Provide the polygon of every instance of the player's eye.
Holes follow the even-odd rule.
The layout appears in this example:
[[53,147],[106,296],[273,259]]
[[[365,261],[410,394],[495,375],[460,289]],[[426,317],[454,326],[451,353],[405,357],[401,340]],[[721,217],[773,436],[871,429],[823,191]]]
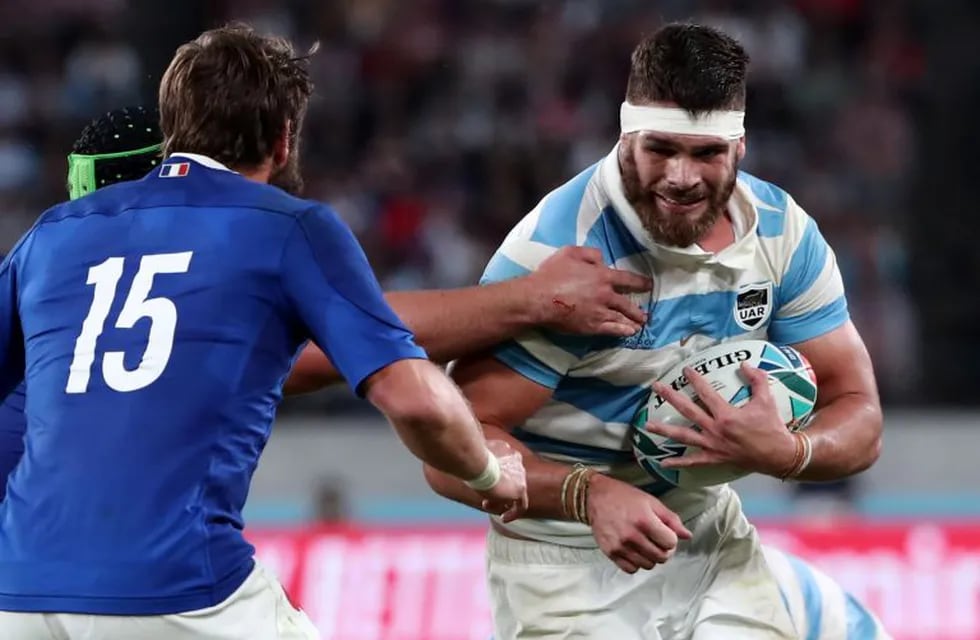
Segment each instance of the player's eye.
[[708,147],[695,150],[694,157],[701,160],[710,160],[720,155],[727,150],[723,147]]
[[673,156],[676,152],[672,148],[660,145],[649,145],[645,147],[646,151],[652,155],[663,157],[669,157]]

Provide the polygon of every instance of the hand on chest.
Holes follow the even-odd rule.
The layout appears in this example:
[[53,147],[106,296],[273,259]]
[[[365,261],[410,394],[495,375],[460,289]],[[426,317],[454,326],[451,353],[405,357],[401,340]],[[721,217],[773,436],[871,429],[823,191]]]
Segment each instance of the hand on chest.
[[735,339],[764,338],[776,309],[778,292],[770,275],[756,270],[734,272],[730,270],[702,268],[698,270],[667,269],[656,275],[653,291],[635,296],[635,302],[648,311],[648,321],[639,333],[623,339],[612,339],[583,361],[583,365],[608,370],[615,368],[630,368],[625,377],[649,380],[693,353],[724,341]]

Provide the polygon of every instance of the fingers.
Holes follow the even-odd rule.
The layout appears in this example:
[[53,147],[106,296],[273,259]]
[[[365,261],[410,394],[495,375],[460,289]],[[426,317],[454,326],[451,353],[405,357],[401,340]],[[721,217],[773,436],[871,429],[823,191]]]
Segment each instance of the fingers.
[[651,517],[640,520],[636,524],[637,529],[641,533],[655,546],[664,551],[671,551],[676,547],[678,539],[678,534],[665,524],[657,514],[654,512],[650,514]]
[[679,516],[659,501],[655,501],[652,507],[654,513],[661,523],[667,527],[678,537],[686,540],[691,539],[692,535],[690,531],[684,526],[683,522]]
[[698,451],[677,457],[665,459],[659,462],[661,466],[668,469],[676,469],[718,464],[725,461],[723,458],[715,453],[707,451]]
[[501,516],[502,522],[507,523],[517,519],[526,512],[527,506],[527,501],[525,499],[517,503],[513,503],[511,507],[504,512]]
[[481,509],[486,513],[500,516],[503,522],[508,523],[521,517],[526,513],[528,506],[528,499],[525,497],[518,501],[505,501],[485,499],[481,502]]
[[634,573],[640,569],[653,569],[657,563],[640,553],[625,548],[617,551],[611,558],[621,568],[628,573]]
[[731,407],[726,399],[721,397],[707,381],[707,380],[693,369],[686,366],[683,370],[684,375],[697,393],[699,399],[707,408],[716,419]]
[[606,335],[620,337],[629,337],[636,334],[640,329],[640,327],[630,322],[627,319],[623,318],[619,320],[610,320],[602,322],[596,329],[596,333],[600,335]]
[[631,272],[623,270],[610,268],[610,283],[617,292],[622,293],[639,293],[646,292],[652,289],[653,283],[650,278]]
[[644,569],[651,569],[657,564],[666,562],[674,553],[674,547],[664,548],[656,545],[645,535],[638,531],[635,536],[628,538],[623,541],[624,550],[632,554],[629,558],[631,562]]
[[638,566],[631,562],[622,555],[617,554],[615,555],[610,555],[610,559],[615,563],[618,568],[629,574],[634,574],[639,570]]
[[689,426],[683,426],[671,425],[658,421],[649,421],[646,426],[647,430],[685,445],[698,447],[704,449],[710,449],[710,443],[703,433],[701,433]]
[[527,511],[529,507],[529,498],[525,489],[517,500],[502,503],[502,508],[498,509],[497,513],[501,516],[503,522],[507,523],[522,517]]
[[607,302],[607,306],[611,309],[621,314],[632,321],[641,325],[645,324],[647,320],[647,313],[637,305],[632,302],[627,296],[619,294],[613,294]]
[[498,500],[487,499],[483,499],[481,503],[481,509],[488,514],[501,515],[507,512],[512,503],[502,502]]
[[663,383],[655,382],[652,386],[655,392],[661,396],[683,416],[702,428],[709,428],[713,423],[713,418],[693,401],[684,394]]
[[770,388],[769,375],[763,371],[744,362],[741,366],[741,372],[748,380],[751,386],[753,399],[755,399],[767,401],[771,399],[771,392]]
[[591,264],[603,264],[602,256],[602,252],[598,249],[590,247],[572,246],[566,246],[557,251],[555,256],[563,256]]

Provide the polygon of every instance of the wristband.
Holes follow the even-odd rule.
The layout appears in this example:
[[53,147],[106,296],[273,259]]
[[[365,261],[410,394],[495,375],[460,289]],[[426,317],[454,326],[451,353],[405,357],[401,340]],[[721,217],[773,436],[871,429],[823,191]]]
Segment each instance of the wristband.
[[490,489],[497,485],[501,478],[501,469],[497,457],[487,449],[488,457],[487,465],[483,472],[471,480],[464,482],[469,487],[477,491],[485,491]]
[[792,464],[787,471],[780,479],[785,480],[795,478],[799,476],[809,465],[812,459],[812,443],[808,435],[802,432],[795,432],[792,434],[796,437],[797,451]]
[[801,432],[797,434],[801,439],[803,443],[805,452],[803,459],[796,468],[791,471],[790,477],[797,477],[808,467],[812,459],[812,443],[809,437],[806,433]]

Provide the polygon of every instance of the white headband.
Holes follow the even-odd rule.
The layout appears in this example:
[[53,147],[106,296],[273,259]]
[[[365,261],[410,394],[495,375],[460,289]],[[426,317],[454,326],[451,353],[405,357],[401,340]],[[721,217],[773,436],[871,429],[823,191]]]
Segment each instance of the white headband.
[[630,133],[638,131],[655,131],[664,133],[721,137],[730,140],[740,139],[745,133],[744,122],[745,111],[712,111],[696,118],[692,116],[685,109],[659,106],[638,106],[624,101],[621,107],[621,133]]

